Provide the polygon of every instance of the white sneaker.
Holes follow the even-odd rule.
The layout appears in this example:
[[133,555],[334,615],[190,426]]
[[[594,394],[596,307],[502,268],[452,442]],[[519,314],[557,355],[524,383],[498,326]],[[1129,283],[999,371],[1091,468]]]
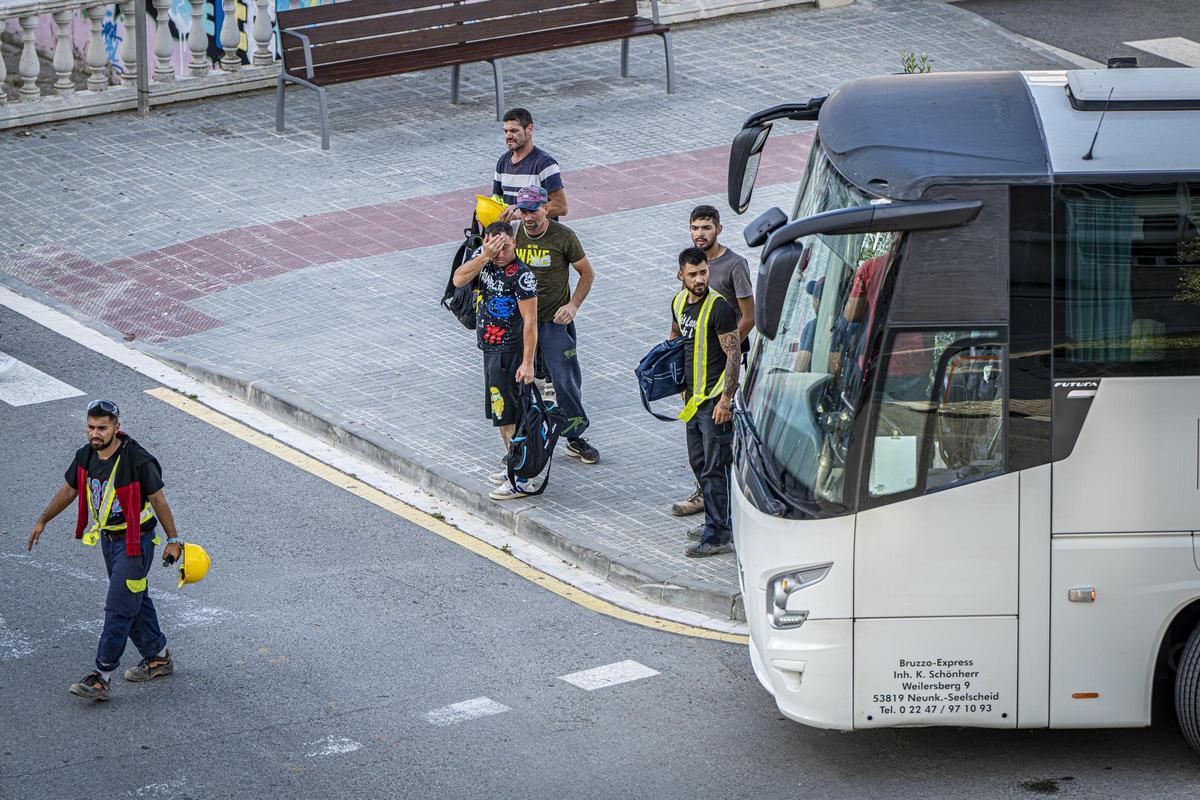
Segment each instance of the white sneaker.
[[501,472],[495,473],[487,476],[488,482],[494,485],[500,486],[508,483],[508,475],[507,470]]
[[516,483],[516,490],[507,480],[507,476],[505,476],[505,484],[489,492],[489,498],[500,501],[523,498],[529,495],[529,485],[528,480],[518,479]]
[[552,382],[547,381],[544,387],[541,391],[542,396],[544,401],[549,404],[553,404],[556,403],[556,392]]

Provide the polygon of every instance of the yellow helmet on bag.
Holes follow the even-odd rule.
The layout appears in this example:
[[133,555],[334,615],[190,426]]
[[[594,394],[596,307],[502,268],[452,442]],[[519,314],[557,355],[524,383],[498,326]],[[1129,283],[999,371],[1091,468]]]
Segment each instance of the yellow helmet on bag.
[[205,577],[209,569],[211,562],[209,555],[201,546],[190,543],[184,543],[182,556],[179,563],[179,579],[177,589],[186,584],[197,583]]
[[498,198],[480,195],[476,195],[476,202],[475,215],[481,227],[485,228],[492,223],[498,221],[502,213],[507,209],[507,205]]

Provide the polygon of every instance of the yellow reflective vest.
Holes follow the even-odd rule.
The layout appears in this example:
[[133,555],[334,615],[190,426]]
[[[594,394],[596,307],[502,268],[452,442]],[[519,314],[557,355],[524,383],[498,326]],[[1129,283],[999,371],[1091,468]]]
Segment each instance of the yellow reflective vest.
[[[678,415],[678,420],[688,421],[694,416],[699,406],[708,400],[721,394],[726,386],[724,369],[711,388],[707,384],[708,331],[711,320],[712,307],[718,299],[725,299],[711,288],[701,304],[693,334],[693,339],[692,392],[687,402]],[[686,289],[681,291],[674,297],[673,308],[676,324],[680,323],[689,293]]]
[[[92,526],[83,534],[82,540],[85,545],[93,546],[98,543],[100,532],[105,531],[109,532],[126,530],[126,523],[109,525],[108,520],[115,498],[115,489],[117,470],[120,464],[120,455],[114,463],[113,468],[100,502],[99,515],[93,518]],[[149,503],[145,503],[139,521],[139,526],[153,518],[154,514],[152,508]],[[88,508],[95,508],[90,480],[87,480],[86,487]]]

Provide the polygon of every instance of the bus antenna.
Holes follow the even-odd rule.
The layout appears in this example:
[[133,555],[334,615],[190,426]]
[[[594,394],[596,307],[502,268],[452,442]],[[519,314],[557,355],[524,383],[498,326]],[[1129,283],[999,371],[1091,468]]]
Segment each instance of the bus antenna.
[[1093,151],[1106,113],[1108,109],[1115,86],[1112,86],[1106,101],[1089,149],[1083,157],[1083,160],[1093,160]]

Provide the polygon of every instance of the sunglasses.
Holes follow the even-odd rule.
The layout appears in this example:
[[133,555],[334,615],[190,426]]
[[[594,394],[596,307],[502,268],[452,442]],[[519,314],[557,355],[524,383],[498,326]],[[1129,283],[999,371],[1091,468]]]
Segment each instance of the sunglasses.
[[118,406],[113,402],[108,400],[101,399],[92,401],[87,408],[88,413],[98,410],[114,417],[119,417],[120,415]]

